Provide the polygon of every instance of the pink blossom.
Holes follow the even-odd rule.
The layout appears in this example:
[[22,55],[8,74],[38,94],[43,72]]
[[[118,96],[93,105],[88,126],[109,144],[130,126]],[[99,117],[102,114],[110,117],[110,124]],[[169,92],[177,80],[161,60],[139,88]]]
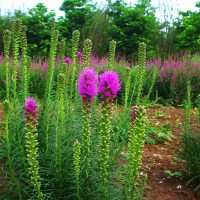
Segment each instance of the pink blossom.
[[69,65],[71,65],[72,61],[72,59],[68,57],[67,56],[64,60],[65,63]]
[[94,70],[94,69],[88,67],[83,71],[78,80],[78,90],[81,96],[83,101],[87,101],[91,102],[96,94],[97,94],[98,76]]
[[36,111],[37,111],[37,106],[35,101],[34,98],[26,98],[26,102],[24,107],[25,111],[30,112],[28,113],[32,113]]
[[108,100],[109,102],[111,101],[115,98],[118,92],[121,88],[121,84],[118,76],[116,72],[112,71],[106,71],[106,72],[100,75],[99,89],[98,93],[99,93],[102,100],[107,102]]
[[77,52],[77,56],[81,61],[83,58],[83,54],[81,52]]

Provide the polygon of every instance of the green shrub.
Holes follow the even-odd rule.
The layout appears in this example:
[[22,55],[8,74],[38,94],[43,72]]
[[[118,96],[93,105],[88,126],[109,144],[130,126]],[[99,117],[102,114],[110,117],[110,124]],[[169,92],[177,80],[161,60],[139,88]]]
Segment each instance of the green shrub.
[[198,134],[183,134],[181,138],[182,138],[182,146],[181,150],[178,155],[178,156],[183,162],[185,167],[184,171],[186,172],[185,177],[187,180],[187,185],[191,184],[192,183],[196,184],[196,191],[199,187],[200,189],[200,132],[196,133]]

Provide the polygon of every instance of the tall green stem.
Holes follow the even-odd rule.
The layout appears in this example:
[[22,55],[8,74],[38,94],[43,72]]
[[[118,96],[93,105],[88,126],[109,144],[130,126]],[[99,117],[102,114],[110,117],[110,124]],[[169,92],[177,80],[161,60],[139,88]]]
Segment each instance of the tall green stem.
[[64,114],[65,116],[64,109],[64,78],[65,80],[64,74],[60,73],[58,76],[57,83],[58,81],[57,96],[57,116],[56,127],[55,150],[55,162],[56,178],[58,181],[59,185],[58,185],[60,193],[61,192],[63,176],[62,166],[63,168],[62,161],[62,151],[63,147],[62,145],[64,130]]
[[139,106],[137,107],[133,107],[133,109],[131,115],[132,119],[131,126],[129,133],[129,139],[128,146],[129,148],[127,156],[127,164],[126,183],[125,187],[126,193],[126,195],[130,194],[130,198],[131,200],[135,200],[135,197],[139,175],[139,170],[141,166],[142,150],[142,149],[144,145],[145,129],[146,125],[146,111],[144,107],[143,106]]
[[101,175],[102,193],[102,199],[105,200],[107,199],[107,188],[108,174],[109,160],[110,142],[110,138],[111,124],[110,105],[108,104],[104,104],[102,107],[102,111],[100,127],[100,133],[99,131],[100,136],[99,141],[100,153],[99,158],[100,156],[100,165]]
[[65,73],[66,70],[64,68],[65,65],[64,64],[65,48],[65,41],[63,38],[60,43],[60,55],[59,53],[60,57],[60,61],[59,72],[61,73]]
[[88,104],[87,104],[83,106],[83,125],[82,144],[82,151],[84,167],[84,171],[86,175],[86,179],[87,179],[89,174],[88,173],[90,165],[90,138],[91,134],[90,127],[91,113],[90,108]]
[[10,104],[8,100],[5,100],[4,103],[5,119],[5,132],[6,140],[7,156],[8,166],[11,178],[14,183],[15,183],[18,194],[19,199],[22,200],[23,198],[21,192],[21,187],[19,182],[17,178],[15,177],[13,165],[11,157],[11,146],[10,142],[9,125],[9,118],[10,108]]
[[43,122],[45,126],[45,142],[46,148],[45,147],[46,156],[49,149],[49,144],[48,146],[49,140],[49,136],[50,112],[50,103],[53,83],[54,73],[54,68],[56,52],[58,39],[58,32],[59,31],[55,30],[52,35],[51,38],[50,55],[49,65],[47,82],[46,83],[45,100],[42,114],[43,116]]
[[30,176],[30,182],[34,188],[35,191],[37,195],[37,199],[40,200],[44,199],[43,198],[43,195],[40,188],[41,186],[41,179],[39,173],[39,168],[38,155],[39,157],[38,150],[38,143],[37,138],[38,134],[37,132],[37,128],[38,120],[37,122],[38,113],[37,106],[34,99],[32,98],[27,98],[26,101],[24,108],[25,121],[26,127],[26,134],[25,136],[26,140],[26,144],[27,160],[29,165],[28,172]]
[[145,71],[145,67],[146,51],[146,44],[143,42],[139,44],[139,56],[138,54],[139,58],[139,83],[138,88],[136,101],[136,105],[138,105],[140,101],[142,92],[143,85],[144,81]]
[[109,59],[108,66],[108,70],[113,70],[114,66],[115,53],[116,47],[116,41],[112,40],[110,43],[109,48]]
[[191,111],[192,106],[191,103],[191,84],[189,79],[187,82],[187,99],[185,103],[184,114],[184,131],[185,133],[189,133],[190,129]]
[[89,62],[91,53],[92,45],[92,41],[88,39],[87,38],[84,42],[83,55],[83,69],[86,69],[84,68],[89,67]]
[[80,37],[80,32],[77,30],[73,32],[72,39],[72,60],[71,71],[70,75],[71,75],[70,89],[69,104],[71,108],[71,106],[73,97],[74,87],[75,72],[76,68],[76,62],[78,45]]
[[22,56],[22,64],[23,70],[22,68],[23,76],[23,84],[22,82],[23,86],[23,91],[24,89],[23,95],[24,99],[27,98],[28,90],[28,79],[27,64],[27,42],[26,33],[27,29],[26,26],[22,26],[21,31],[21,40]]
[[19,48],[20,37],[21,25],[22,27],[21,21],[20,19],[16,19],[14,23],[13,34],[13,58],[14,62],[13,69],[13,91],[14,105],[14,109],[16,112],[16,106],[17,102],[16,104],[17,96],[17,70],[18,64]]
[[80,183],[79,179],[80,173],[80,144],[77,139],[74,143],[74,150],[73,148],[74,153],[73,158],[74,156],[74,168],[76,180],[76,184],[77,198],[79,200],[81,199],[80,194]]
[[4,33],[3,42],[4,40],[4,52],[5,60],[6,76],[6,99],[9,100],[10,90],[10,79],[9,75],[10,77],[9,61],[9,56],[10,50],[9,52],[10,47],[11,33],[9,30],[5,30]]
[[127,67],[126,69],[126,73],[125,88],[125,96],[124,103],[124,107],[125,113],[127,108],[129,96],[130,87],[131,77],[131,69]]

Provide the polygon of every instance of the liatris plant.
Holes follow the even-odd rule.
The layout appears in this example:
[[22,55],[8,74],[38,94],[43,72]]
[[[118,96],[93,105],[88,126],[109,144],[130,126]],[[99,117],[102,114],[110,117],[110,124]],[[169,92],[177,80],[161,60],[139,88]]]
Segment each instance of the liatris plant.
[[144,145],[145,130],[146,122],[146,109],[142,106],[137,106],[139,107],[134,106],[132,109],[131,114],[131,127],[129,133],[129,139],[128,146],[129,148],[127,156],[127,165],[126,182],[125,191],[126,197],[129,196],[131,200],[139,199],[137,197],[136,199],[136,194],[137,184],[139,176],[139,170],[141,166],[142,149]]
[[88,39],[84,41],[83,56],[83,69],[84,69],[89,66],[89,62],[92,46],[92,41]]
[[59,72],[62,73],[66,73],[66,70],[64,68],[64,62],[65,48],[65,41],[63,38],[60,43],[60,55],[59,53],[60,57],[60,61]]
[[69,105],[71,106],[73,96],[74,86],[75,73],[76,65],[77,52],[79,40],[80,38],[80,32],[77,30],[73,32],[72,37],[72,60],[71,71],[70,75],[71,75],[70,85],[69,98]]
[[149,100],[149,98],[153,90],[154,85],[155,85],[157,73],[157,69],[154,65],[154,69],[152,73],[152,80],[151,85],[148,92],[147,96],[147,100]]
[[137,93],[136,104],[137,105],[139,104],[141,96],[143,85],[145,73],[145,67],[146,51],[146,44],[143,42],[139,44],[139,51],[138,49],[139,53],[138,51],[139,56],[138,54],[139,60],[139,80]]
[[49,129],[50,109],[50,100],[52,89],[53,84],[54,68],[55,58],[57,46],[58,38],[58,32],[59,31],[55,30],[52,35],[51,38],[50,52],[50,56],[48,72],[48,76],[46,84],[46,89],[45,93],[44,106],[42,111],[42,115],[43,121],[45,125],[45,137],[46,153],[46,155],[48,151],[49,133]]
[[37,194],[37,199],[40,200],[42,199],[42,193],[40,189],[41,184],[40,180],[39,169],[39,165],[37,157],[38,157],[38,147],[37,134],[38,136],[37,129],[37,124],[38,112],[36,103],[34,99],[32,98],[27,98],[25,104],[24,109],[26,128],[26,143],[27,159],[29,166],[29,173],[31,181],[31,183],[34,187],[35,190]]
[[113,70],[114,63],[115,53],[116,45],[116,41],[112,40],[110,43],[109,50],[109,59],[108,66],[108,70]]
[[184,131],[186,134],[189,133],[190,129],[190,124],[191,116],[190,118],[191,112],[191,107],[192,109],[191,100],[191,87],[190,80],[188,80],[187,83],[187,100],[185,101],[184,110]]
[[56,22],[55,24],[55,19],[54,17],[51,21],[51,33],[52,35],[55,30],[55,28]]
[[57,182],[58,180],[58,186],[60,190],[62,186],[63,174],[63,167],[62,162],[63,164],[62,157],[62,149],[64,129],[64,121],[65,113],[64,108],[65,110],[64,97],[64,92],[65,84],[64,86],[65,80],[64,82],[65,78],[64,74],[60,73],[58,75],[57,81],[58,85],[57,90],[57,96],[56,100],[57,104],[56,108],[57,108],[56,122],[55,139],[55,162],[55,178]]
[[77,74],[80,75],[83,65],[83,56],[82,52],[77,52]]
[[126,69],[126,76],[125,87],[125,91],[124,106],[124,107],[125,112],[127,107],[129,96],[130,87],[131,77],[131,70],[128,66]]
[[11,146],[10,139],[9,126],[10,110],[10,104],[8,100],[5,100],[4,103],[5,120],[5,133],[6,143],[6,147],[7,155],[8,167],[10,174],[10,176],[16,187],[19,198],[20,199],[22,199],[21,191],[21,187],[19,181],[16,177],[14,171],[13,162],[11,156]]
[[83,58],[83,56],[81,52],[77,52],[77,56],[79,60],[82,60]]
[[5,60],[6,76],[6,97],[8,101],[9,99],[10,90],[10,86],[9,73],[10,75],[9,66],[9,52],[10,54],[9,50],[10,46],[11,32],[9,30],[5,30],[4,33],[3,42],[4,40],[4,50]]
[[69,67],[72,63],[72,59],[68,57],[67,56],[64,60],[64,64],[65,62]]
[[132,104],[134,98],[135,99],[137,96],[137,88],[139,76],[139,68],[134,66],[132,67],[131,68],[131,91],[130,104]]
[[82,153],[84,166],[84,170],[86,175],[86,179],[88,177],[88,173],[90,164],[90,137],[91,133],[90,129],[91,111],[90,109],[91,105],[93,99],[97,93],[98,77],[97,73],[91,68],[86,68],[82,73],[79,78],[78,81],[78,90],[82,98],[83,108],[83,124],[82,143]]
[[80,171],[80,144],[77,139],[74,143],[74,156],[73,154],[74,158],[74,168],[76,180],[76,186],[77,194],[77,198],[78,200],[82,199],[80,197],[80,185],[79,181]]
[[13,73],[13,97],[15,102],[14,103],[14,108],[16,111],[16,106],[17,90],[17,69],[18,63],[19,49],[20,35],[21,27],[22,23],[21,25],[21,21],[20,19],[16,19],[14,23],[13,34],[13,58],[14,62]]
[[23,70],[22,68],[23,80],[22,78],[23,82],[23,94],[24,100],[27,96],[28,90],[28,76],[27,61],[27,40],[26,33],[27,29],[26,26],[22,26],[21,29],[21,40],[22,56],[22,62]]
[[111,121],[111,113],[110,111],[111,105],[113,101],[121,87],[121,84],[118,75],[113,71],[108,71],[100,75],[99,90],[100,97],[102,102],[102,111],[100,125],[100,130],[99,135],[100,133],[99,141],[100,155],[99,155],[101,174],[102,194],[102,199],[106,199],[107,197],[107,189],[108,173],[109,161],[110,141]]

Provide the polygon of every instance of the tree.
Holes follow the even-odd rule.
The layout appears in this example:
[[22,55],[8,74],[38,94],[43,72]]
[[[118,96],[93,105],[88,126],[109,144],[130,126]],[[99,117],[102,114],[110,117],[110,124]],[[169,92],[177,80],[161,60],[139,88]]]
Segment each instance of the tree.
[[151,52],[153,49],[153,42],[156,29],[156,21],[155,12],[154,8],[150,5],[150,0],[141,0],[133,7],[127,7],[127,4],[122,1],[118,0],[116,2],[110,5],[110,9],[109,16],[111,17],[112,25],[111,29],[109,31],[110,36],[117,41],[117,52],[121,54],[125,55],[132,59],[137,55],[137,51],[139,42],[145,42],[148,48],[148,52]]
[[36,55],[41,56],[46,56],[48,55],[49,47],[50,47],[51,23],[55,16],[55,12],[48,12],[48,10],[42,3],[38,3],[35,8],[29,9],[28,14],[28,16],[20,18],[22,19],[22,23],[27,26],[27,31],[28,49],[30,54],[36,56]]
[[178,32],[177,41],[178,51],[188,51],[193,54],[194,53],[200,52],[200,22],[199,24],[200,18],[200,1],[196,3],[196,7],[199,8],[199,11],[192,11],[180,12],[180,14],[182,17],[177,24],[177,30]]
[[67,30],[63,36],[66,38],[71,38],[72,33],[74,30],[78,30],[81,32],[87,20],[91,18],[92,10],[93,6],[94,7],[90,0],[64,0],[61,7],[60,6],[60,10],[65,12],[65,18],[60,18],[60,26],[64,26],[68,29]]

